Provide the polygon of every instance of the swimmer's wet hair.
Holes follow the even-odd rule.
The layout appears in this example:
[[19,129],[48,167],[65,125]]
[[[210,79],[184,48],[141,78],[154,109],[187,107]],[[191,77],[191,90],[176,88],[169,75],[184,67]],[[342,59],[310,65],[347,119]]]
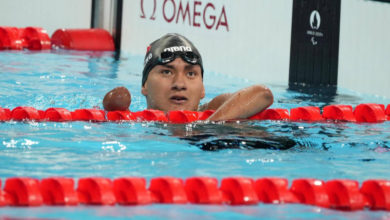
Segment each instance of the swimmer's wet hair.
[[[193,44],[193,43],[183,36],[179,34],[174,33],[170,33],[165,35],[153,42],[148,47],[145,57],[144,62],[144,66],[142,78],[142,86],[144,86],[149,74],[150,70],[157,65],[161,65],[161,59],[162,61],[161,55],[163,52],[168,51],[174,53],[192,52],[197,58],[196,60],[196,64],[192,63],[190,64],[200,65],[201,69],[202,76],[203,78],[203,67],[201,55],[197,49]],[[186,60],[184,59],[186,62],[191,63]],[[168,61],[170,62],[174,60]]]

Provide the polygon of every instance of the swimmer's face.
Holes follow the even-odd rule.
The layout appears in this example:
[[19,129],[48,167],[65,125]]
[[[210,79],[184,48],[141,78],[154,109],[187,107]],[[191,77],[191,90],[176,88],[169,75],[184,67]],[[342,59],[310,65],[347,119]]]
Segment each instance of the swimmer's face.
[[179,57],[173,61],[164,65],[157,65],[150,71],[147,79],[141,91],[147,100],[148,109],[157,109],[166,112],[174,110],[184,110],[197,111],[200,100],[205,97],[205,91],[202,79],[201,69],[199,65],[192,65],[184,61]]

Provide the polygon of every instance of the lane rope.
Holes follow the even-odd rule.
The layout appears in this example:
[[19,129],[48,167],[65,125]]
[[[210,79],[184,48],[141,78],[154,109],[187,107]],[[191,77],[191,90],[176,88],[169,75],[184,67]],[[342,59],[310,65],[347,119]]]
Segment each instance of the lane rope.
[[[147,109],[139,112],[123,111],[112,111],[108,112],[98,109],[78,109],[71,111],[64,108],[49,108],[44,111],[36,109],[32,107],[20,106],[11,110],[6,108],[0,108],[0,121],[8,121],[12,120],[17,121],[36,121],[40,122],[45,121],[57,122],[78,121],[103,122],[112,121],[135,121],[139,122],[150,121],[154,121],[172,123],[189,123],[201,120],[205,120],[214,113],[213,109],[202,112],[190,111],[171,111],[167,113],[157,110]],[[349,105],[333,105],[325,106],[322,110],[318,107],[312,106],[306,106],[289,109],[274,108],[276,109],[267,109],[254,115],[246,120],[280,120],[291,121],[314,122],[346,122],[369,123],[378,123],[390,120],[390,104],[386,107],[382,104],[367,103],[357,105],[354,109]]]
[[46,50],[58,48],[70,50],[106,51],[115,51],[115,47],[113,39],[109,32],[104,29],[60,29],[56,30],[50,38],[45,30],[40,27],[28,27],[22,28],[14,27],[0,26],[0,50],[20,50],[24,49],[35,50]]
[[326,181],[310,178],[302,178],[293,180],[291,186],[288,188],[288,180],[284,178],[270,177],[255,179],[243,177],[224,177],[219,184],[217,179],[212,177],[191,177],[184,179],[173,177],[156,177],[151,179],[147,188],[145,178],[139,177],[121,177],[113,180],[102,177],[87,177],[78,179],[77,188],[75,188],[75,179],[64,177],[49,177],[41,180],[27,177],[14,177],[5,179],[5,186],[0,192],[0,206],[63,206],[88,205],[141,205],[158,203],[171,204],[198,204],[229,205],[255,205],[259,203],[268,203],[277,204],[296,203],[349,211],[361,210],[365,209],[390,211],[390,180],[366,180],[359,186],[359,181],[344,179],[337,179]]

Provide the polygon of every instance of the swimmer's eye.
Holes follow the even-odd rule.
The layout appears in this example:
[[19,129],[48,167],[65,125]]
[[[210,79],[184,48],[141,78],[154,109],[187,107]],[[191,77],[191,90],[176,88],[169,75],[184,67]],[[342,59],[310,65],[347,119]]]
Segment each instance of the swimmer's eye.
[[197,76],[197,73],[195,72],[188,72],[187,75],[189,78],[193,78]]
[[173,73],[171,71],[167,69],[163,69],[163,71],[162,69],[160,73],[164,75],[170,75]]

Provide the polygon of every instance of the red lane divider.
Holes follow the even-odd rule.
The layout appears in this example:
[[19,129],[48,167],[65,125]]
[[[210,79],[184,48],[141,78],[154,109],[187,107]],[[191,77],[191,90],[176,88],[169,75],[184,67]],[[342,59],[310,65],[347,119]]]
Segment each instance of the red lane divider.
[[42,115],[43,115],[43,111],[35,109],[36,108],[30,107],[17,107],[13,109],[11,113],[11,119],[18,121],[25,120],[35,120],[39,121],[40,120]]
[[[30,107],[21,106],[13,109],[12,111],[6,108],[0,108],[0,121],[14,120],[19,121],[25,120],[62,122],[67,121],[89,121],[93,122],[116,121],[152,121],[174,123],[189,123],[201,120],[206,120],[216,111],[208,110],[203,112],[187,111],[171,111],[167,113],[159,110],[147,109],[139,112],[119,111],[106,112],[98,109],[78,109],[72,112],[63,108],[50,108],[45,111],[40,110]],[[295,108],[291,109],[291,116],[287,109],[267,109],[248,118],[250,120],[285,120],[309,122],[331,121],[329,120],[363,123],[379,123],[390,119],[390,105],[387,106],[386,111],[383,104],[360,104],[354,109],[348,105],[334,105],[324,106],[322,114],[319,107],[308,106]]]
[[152,200],[157,203],[167,203],[180,204],[184,204],[188,202],[186,193],[184,189],[184,187],[183,180],[178,178],[170,177],[158,177],[160,178],[156,178],[152,179],[150,185],[149,190],[152,194]]
[[296,197],[299,201],[299,203],[318,206],[327,208],[330,207],[329,197],[326,190],[324,181],[315,179],[297,179],[293,181],[290,191],[296,196]]
[[258,179],[255,183],[255,189],[259,198],[259,200],[265,203],[272,203],[276,204],[281,203],[298,203],[299,200],[296,197],[292,192],[288,190],[288,180],[283,178],[260,178],[262,179]]
[[107,120],[110,121],[132,121],[136,120],[136,117],[132,112],[128,111],[111,111],[107,113]]
[[90,178],[81,178],[78,182],[78,186],[77,190],[78,194],[79,202],[84,204],[99,205],[113,205],[117,202],[114,194],[112,181],[108,178],[96,177],[92,177]]
[[366,198],[368,202],[370,207],[375,210],[390,210],[390,182],[386,180],[368,180],[363,183],[361,188],[360,191]]
[[51,40],[53,46],[65,49],[80,50],[105,51],[114,51],[115,49],[114,43],[112,38],[109,32],[103,29],[59,29],[54,32]]
[[71,112],[72,118],[72,120],[81,121],[92,121],[101,122],[106,121],[105,117],[105,113],[103,110],[93,109],[78,109],[73,112]]
[[291,113],[290,118],[291,120],[296,121],[302,120],[303,121],[318,121],[323,120],[323,118],[321,114],[320,109],[319,107],[310,106],[306,106],[304,107],[300,107],[291,109]]
[[356,118],[358,122],[382,122],[388,119],[387,118],[385,114],[385,112],[384,105],[380,104],[360,104],[355,108],[354,113]]
[[222,204],[223,200],[222,196],[222,192],[218,189],[218,181],[216,178],[204,177],[192,177],[185,180],[185,190],[187,194],[188,201],[191,203],[196,204]]
[[390,104],[388,104],[386,109],[385,112],[386,116],[387,114],[387,120],[390,120]]
[[140,112],[136,113],[136,117],[138,120],[145,121],[156,121],[167,122],[168,120],[164,112],[159,110],[158,110],[147,109]]
[[21,38],[24,42],[24,47],[29,49],[32,50],[44,50],[51,49],[51,42],[50,38],[47,33],[43,28],[37,27],[27,27],[23,29],[21,29]]
[[0,121],[7,121],[11,119],[11,113],[10,109],[5,108],[1,108],[0,106]]
[[64,121],[72,121],[72,116],[71,112],[66,109],[62,108],[50,108],[46,110],[43,119],[49,121],[61,122]]
[[39,180],[31,178],[15,177],[17,178],[11,178],[7,179],[5,184],[4,191],[9,200],[8,205],[15,206],[39,206],[43,204],[43,200],[40,189],[39,184]]
[[169,111],[167,115],[168,121],[172,123],[190,123],[199,119],[200,114],[199,112],[191,111]]
[[328,105],[330,106],[325,106],[323,109],[323,114],[322,114],[325,119],[337,120],[342,121],[356,122],[356,119],[353,113],[353,111],[352,106],[348,105]]
[[51,48],[51,42],[50,38],[44,29],[37,27],[28,27],[24,28],[10,27],[0,27],[0,49],[20,50],[24,48],[27,48],[31,50],[42,50]]
[[42,196],[44,204],[49,205],[78,205],[79,201],[78,195],[74,188],[74,180],[70,178],[60,177],[50,178],[42,179],[40,186]]
[[148,204],[153,202],[152,199],[151,192],[146,189],[146,180],[143,178],[131,177],[133,178],[127,177],[123,177],[125,178],[119,178],[114,180],[113,185],[114,183],[114,193],[117,200],[117,203],[123,205],[127,205]]
[[226,203],[233,205],[246,205],[257,204],[259,200],[254,189],[254,183],[253,179],[241,177],[233,177],[229,178],[226,178],[222,179],[220,190],[222,191],[223,197],[223,201]]
[[255,120],[288,120],[291,118],[287,109],[267,109],[263,111],[258,113],[248,119]]
[[365,180],[359,189],[359,182],[352,180],[331,180],[326,182],[316,179],[294,179],[290,188],[288,188],[288,180],[284,178],[260,178],[256,180],[244,177],[231,177],[223,178],[218,188],[218,179],[210,177],[190,177],[185,180],[173,177],[158,177],[150,179],[150,187],[146,188],[146,179],[139,177],[123,177],[113,180],[101,177],[95,177],[79,178],[76,190],[73,178],[51,177],[40,180],[26,177],[7,178],[3,191],[0,188],[0,206],[76,205],[80,204],[95,205],[142,205],[154,203],[184,204],[188,203],[199,204],[254,205],[260,203],[297,203],[349,211],[366,209],[390,211],[390,180]]
[[115,46],[112,37],[109,32],[103,29],[59,29],[55,31],[51,38],[47,34],[46,30],[40,27],[29,27],[23,28],[0,26],[0,50],[8,49],[11,50],[21,50],[25,48],[32,50],[44,50],[53,48],[51,46],[65,49],[78,50],[103,51],[115,51]]
[[8,49],[15,50],[19,50],[23,49],[24,46],[20,36],[20,32],[18,28],[14,27],[0,27],[0,50]]
[[343,210],[361,210],[366,204],[363,194],[360,193],[359,188],[359,182],[352,180],[332,180],[325,183],[325,187],[329,197],[330,207]]

